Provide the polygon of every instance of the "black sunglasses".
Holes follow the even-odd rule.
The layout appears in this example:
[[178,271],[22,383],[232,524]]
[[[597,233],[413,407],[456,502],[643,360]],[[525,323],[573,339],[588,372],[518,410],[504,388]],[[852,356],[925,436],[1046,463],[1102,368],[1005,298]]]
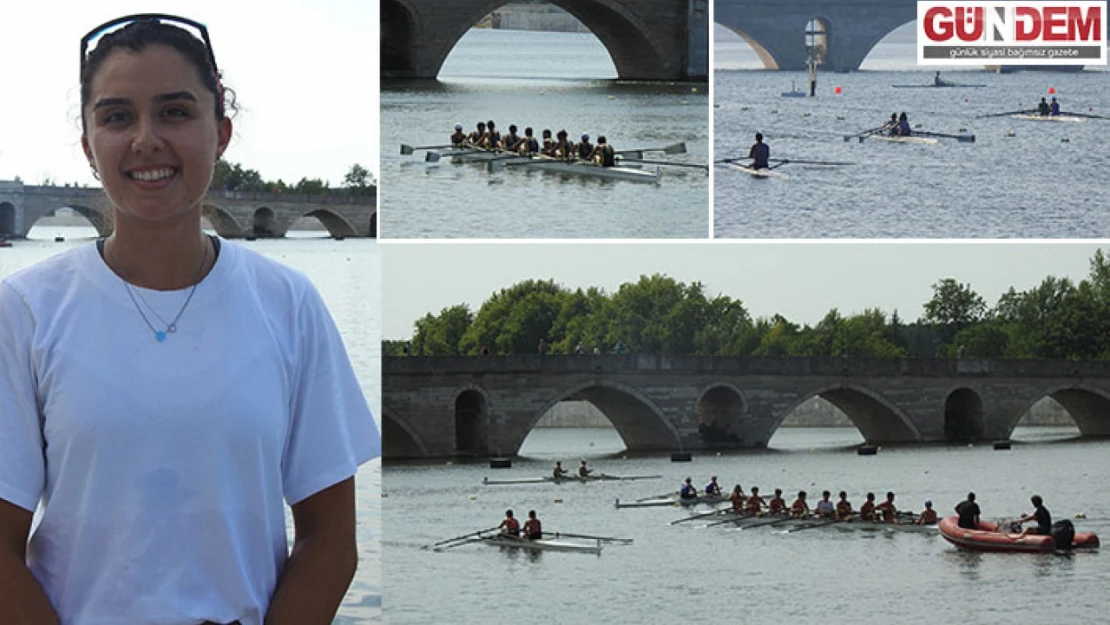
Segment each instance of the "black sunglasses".
[[84,75],[89,45],[93,41],[110,29],[118,25],[145,21],[166,22],[188,26],[200,33],[200,37],[204,44],[208,55],[208,59],[215,74],[219,76],[218,68],[206,26],[201,23],[182,17],[165,14],[135,14],[117,18],[100,25],[87,33],[81,40],[81,75]]

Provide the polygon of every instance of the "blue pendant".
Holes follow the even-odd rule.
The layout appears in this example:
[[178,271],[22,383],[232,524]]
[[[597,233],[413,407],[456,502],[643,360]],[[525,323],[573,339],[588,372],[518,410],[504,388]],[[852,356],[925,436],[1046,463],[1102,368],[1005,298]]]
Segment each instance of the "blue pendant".
[[161,330],[157,330],[155,333],[156,340],[159,342],[163,342],[165,340],[166,336],[166,332]]

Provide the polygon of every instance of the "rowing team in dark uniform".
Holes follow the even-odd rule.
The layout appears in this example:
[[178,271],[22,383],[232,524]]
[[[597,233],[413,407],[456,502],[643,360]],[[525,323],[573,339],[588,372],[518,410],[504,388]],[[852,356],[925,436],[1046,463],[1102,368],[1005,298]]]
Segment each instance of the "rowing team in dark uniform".
[[577,160],[589,161],[605,167],[612,167],[616,165],[615,152],[604,136],[598,137],[596,145],[591,143],[588,133],[582,135],[579,143],[569,140],[568,132],[561,130],[552,137],[552,131],[548,129],[542,131],[541,139],[537,139],[531,127],[525,128],[523,136],[517,135],[517,125],[510,125],[508,134],[503,135],[497,130],[493,119],[486,122],[478,122],[475,130],[468,134],[464,133],[461,124],[455,124],[455,131],[450,137],[452,146],[459,148],[469,147],[490,150],[512,152],[525,156],[542,155],[568,161]]
[[[752,487],[750,495],[745,495],[740,485],[736,485],[729,497],[733,507],[733,511],[739,514],[754,515],[767,513],[773,515],[804,517],[814,516],[834,520],[846,520],[858,514],[860,520],[876,522],[899,523],[898,511],[894,504],[895,494],[888,491],[885,501],[875,504],[875,493],[867,493],[865,502],[857,512],[849,501],[845,491],[839,491],[839,501],[833,504],[830,491],[823,491],[822,498],[811,511],[805,491],[799,491],[793,503],[788,507],[780,489],[775,489],[773,497],[767,502],[760,496],[758,487]],[[913,523],[931,525],[937,523],[937,514],[933,508],[931,501],[925,501],[925,508]]]
[[890,136],[911,136],[912,133],[906,112],[900,114],[892,113],[889,120],[885,122],[881,128]]
[[1037,113],[1042,116],[1056,116],[1060,115],[1060,106],[1055,96],[1053,97],[1050,105],[1043,96],[1038,106]]

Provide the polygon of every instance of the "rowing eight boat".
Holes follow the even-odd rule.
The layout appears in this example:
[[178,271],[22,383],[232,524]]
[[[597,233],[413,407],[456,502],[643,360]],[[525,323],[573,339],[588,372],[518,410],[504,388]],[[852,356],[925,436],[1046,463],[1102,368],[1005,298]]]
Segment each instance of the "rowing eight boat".
[[502,480],[484,478],[482,484],[487,485],[526,484],[554,483],[575,482],[581,483],[605,481],[625,481],[655,479],[661,479],[662,475],[637,475],[627,476],[600,474],[601,475],[584,477],[575,475],[569,475],[557,479],[553,476],[529,478],[508,479]]
[[511,167],[520,166],[539,169],[549,172],[637,182],[654,183],[660,179],[661,173],[659,169],[648,170],[623,166],[603,167],[588,161],[566,161],[541,155],[529,156],[517,156],[501,152],[462,149],[455,153],[447,152],[455,161],[467,163],[476,163],[495,162],[499,165]]

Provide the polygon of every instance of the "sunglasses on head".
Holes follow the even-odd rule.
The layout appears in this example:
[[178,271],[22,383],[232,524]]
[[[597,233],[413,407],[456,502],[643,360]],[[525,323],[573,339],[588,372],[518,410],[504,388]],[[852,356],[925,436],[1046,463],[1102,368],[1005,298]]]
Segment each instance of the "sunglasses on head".
[[124,26],[134,23],[148,21],[188,27],[197,33],[204,44],[207,52],[208,58],[214,73],[219,77],[219,73],[206,25],[187,18],[165,14],[135,14],[114,19],[98,26],[81,38],[81,75],[84,75],[90,44],[94,42],[100,37],[112,31],[118,26]]

